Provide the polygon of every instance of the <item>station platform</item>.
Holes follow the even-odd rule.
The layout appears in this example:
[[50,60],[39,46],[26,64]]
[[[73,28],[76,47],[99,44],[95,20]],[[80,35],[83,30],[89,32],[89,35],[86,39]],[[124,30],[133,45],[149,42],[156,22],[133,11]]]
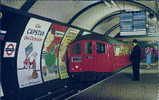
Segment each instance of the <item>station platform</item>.
[[148,69],[144,66],[141,66],[140,69],[140,73],[141,77],[140,81],[133,81],[131,78],[132,74],[132,70],[131,66],[117,73],[112,76],[101,81],[96,84],[93,85],[84,90],[80,91],[76,94],[66,99],[67,100],[158,100],[159,98],[157,98],[159,93],[158,94],[159,86],[159,71],[157,63],[156,65]]

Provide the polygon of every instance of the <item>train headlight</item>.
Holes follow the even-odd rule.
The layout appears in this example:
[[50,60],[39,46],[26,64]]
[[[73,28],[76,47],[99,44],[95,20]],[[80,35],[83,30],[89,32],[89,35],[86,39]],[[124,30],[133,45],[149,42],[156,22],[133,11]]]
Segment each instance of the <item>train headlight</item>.
[[75,68],[78,69],[80,67],[76,65]]

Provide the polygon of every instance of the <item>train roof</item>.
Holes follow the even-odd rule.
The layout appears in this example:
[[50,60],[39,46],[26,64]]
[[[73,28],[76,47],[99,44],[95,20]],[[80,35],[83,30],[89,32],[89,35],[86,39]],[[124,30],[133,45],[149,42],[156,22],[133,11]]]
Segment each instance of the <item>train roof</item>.
[[122,43],[126,44],[128,44],[118,40],[116,40],[110,37],[104,35],[98,34],[87,34],[89,35],[80,36],[76,38],[73,42],[79,41],[82,40],[99,40],[107,42],[111,44],[124,44]]

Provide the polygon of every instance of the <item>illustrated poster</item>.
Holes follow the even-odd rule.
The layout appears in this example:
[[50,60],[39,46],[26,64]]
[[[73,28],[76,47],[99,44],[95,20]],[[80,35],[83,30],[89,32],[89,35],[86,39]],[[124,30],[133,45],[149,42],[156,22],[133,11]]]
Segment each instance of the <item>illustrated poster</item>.
[[59,47],[62,39],[67,29],[67,27],[65,26],[63,26],[59,24],[52,24],[52,25],[44,42],[44,44],[42,52],[42,69],[43,77],[44,81],[50,81],[48,80],[58,79],[59,77],[59,70],[58,61]]
[[79,32],[79,30],[74,28],[69,28],[66,33],[66,34],[61,43],[60,49],[59,52],[59,66],[60,78],[63,79],[67,78],[68,77],[67,68],[65,57],[66,51],[69,44],[70,43],[75,39]]
[[19,47],[17,61],[17,70],[19,86],[21,88],[30,86],[42,83],[41,71],[40,62],[41,52],[44,40],[51,25],[51,24],[52,23],[41,20],[33,18],[31,18],[28,23],[22,36]]

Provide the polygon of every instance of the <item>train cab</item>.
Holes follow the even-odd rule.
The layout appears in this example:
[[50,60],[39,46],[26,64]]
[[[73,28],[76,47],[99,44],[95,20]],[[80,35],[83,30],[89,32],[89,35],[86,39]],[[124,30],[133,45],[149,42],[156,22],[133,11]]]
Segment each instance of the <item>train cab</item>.
[[111,46],[105,42],[104,42],[97,40],[83,40],[72,44],[70,47],[68,56],[69,60],[69,70],[72,72],[86,72],[84,71],[91,72],[95,72],[111,71],[114,69],[112,69],[113,67],[111,63],[112,60],[110,60],[112,55],[109,49],[111,48]]

